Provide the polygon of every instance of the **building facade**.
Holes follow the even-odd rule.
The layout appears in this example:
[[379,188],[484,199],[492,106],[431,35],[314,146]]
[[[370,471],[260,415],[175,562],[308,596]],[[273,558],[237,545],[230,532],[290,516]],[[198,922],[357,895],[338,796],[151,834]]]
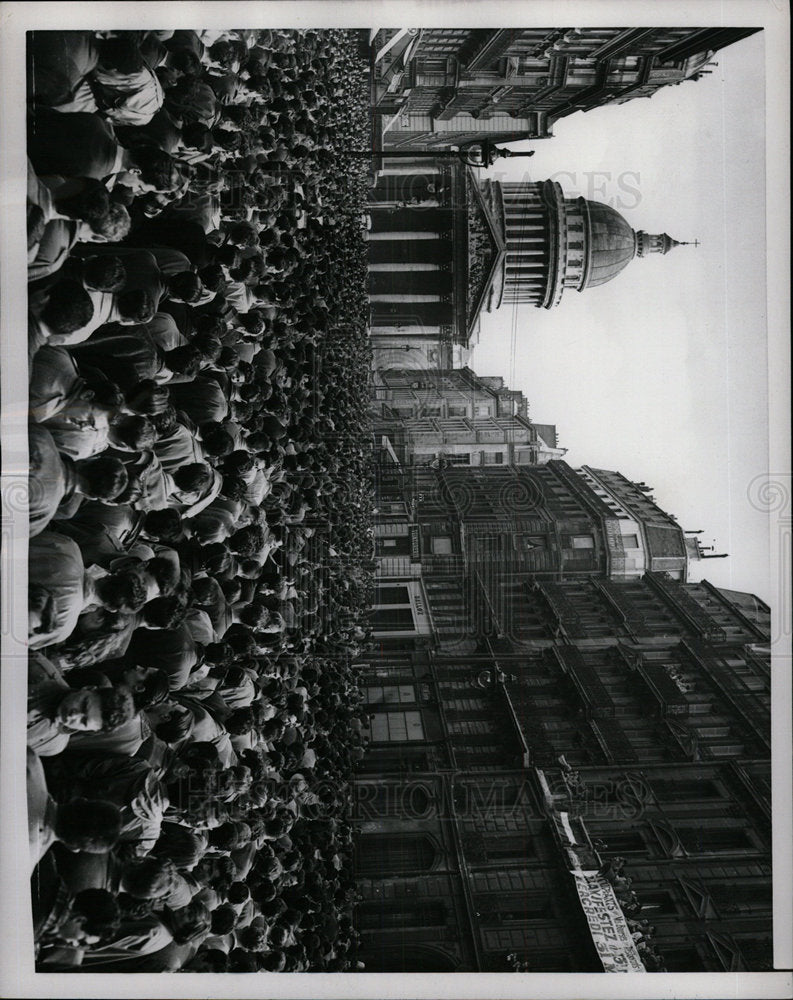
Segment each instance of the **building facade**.
[[357,917],[361,957],[370,971],[578,971],[625,970],[714,971],[771,969],[769,610],[758,598],[688,581],[684,531],[649,498],[647,487],[605,470],[572,469],[560,460],[533,468],[411,468],[385,463],[378,477],[377,568],[372,647],[357,666],[371,718],[369,750],[356,777],[356,870],[361,899]]
[[540,464],[563,456],[565,449],[558,447],[556,426],[546,424],[534,424],[529,418],[528,402],[523,393],[506,387],[502,377],[480,377],[466,366],[460,369],[392,368],[375,370],[373,424],[376,447],[402,466],[425,465],[505,466]]
[[581,292],[611,281],[636,258],[666,253],[681,244],[666,234],[654,235],[633,228],[613,207],[581,197],[567,198],[557,182],[502,182],[490,179],[480,180],[474,169],[455,159],[422,158],[394,160],[387,157],[370,196],[368,241],[370,324],[375,367],[444,369],[463,366],[469,349],[478,342],[481,312],[524,304],[551,310],[574,290]]
[[485,140],[502,142],[550,137],[556,121],[575,112],[652,96],[660,88],[696,80],[708,72],[715,52],[760,29],[743,28],[554,28],[481,29],[459,28],[381,29],[371,33],[374,149],[423,150],[468,145]]

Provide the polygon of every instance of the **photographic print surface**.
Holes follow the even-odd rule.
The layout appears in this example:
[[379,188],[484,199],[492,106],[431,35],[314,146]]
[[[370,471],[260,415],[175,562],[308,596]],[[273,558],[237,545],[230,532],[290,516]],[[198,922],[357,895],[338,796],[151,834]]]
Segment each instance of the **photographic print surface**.
[[771,649],[784,631],[770,572],[769,517],[790,483],[769,479],[765,224],[765,31],[759,26],[636,26],[38,29],[25,34],[27,299],[27,488],[4,511],[27,511],[26,821],[34,970],[38,973],[617,973],[772,972]]

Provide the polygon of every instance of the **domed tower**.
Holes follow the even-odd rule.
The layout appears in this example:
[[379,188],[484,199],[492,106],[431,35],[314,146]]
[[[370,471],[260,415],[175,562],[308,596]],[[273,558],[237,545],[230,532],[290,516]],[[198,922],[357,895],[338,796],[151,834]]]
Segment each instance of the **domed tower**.
[[679,243],[666,234],[654,235],[635,231],[616,210],[607,205],[580,197],[566,199],[560,184],[550,180],[542,182],[502,182],[484,181],[484,198],[498,210],[494,214],[501,220],[505,249],[500,288],[491,300],[500,303],[529,303],[538,307],[551,308],[559,304],[565,289],[571,288],[579,291],[611,281],[634,257],[667,252]]

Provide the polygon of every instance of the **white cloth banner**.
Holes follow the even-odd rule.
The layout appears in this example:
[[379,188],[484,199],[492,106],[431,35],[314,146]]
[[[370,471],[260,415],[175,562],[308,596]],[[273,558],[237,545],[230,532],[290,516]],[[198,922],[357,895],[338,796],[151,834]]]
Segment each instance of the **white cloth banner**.
[[614,893],[613,888],[605,877],[573,870],[578,895],[589,926],[593,940],[605,972],[646,972],[642,963],[624,914]]

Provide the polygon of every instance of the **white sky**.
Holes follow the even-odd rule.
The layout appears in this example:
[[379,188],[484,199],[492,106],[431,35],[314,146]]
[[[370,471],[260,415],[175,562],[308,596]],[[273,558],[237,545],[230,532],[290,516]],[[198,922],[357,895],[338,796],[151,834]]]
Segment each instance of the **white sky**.
[[[537,150],[532,159],[500,161],[487,173],[505,179],[555,177],[569,196],[583,195],[614,205],[634,228],[702,242],[700,247],[678,247],[666,255],[633,260],[611,283],[579,293],[568,289],[555,310],[507,306],[483,318],[480,342],[469,363],[479,375],[503,374],[511,388],[522,388],[529,399],[531,418],[556,425],[569,463],[614,469],[654,487],[655,499],[687,529],[705,529],[701,540],[731,557],[692,565],[691,578],[754,592],[770,603],[768,516],[752,507],[747,495],[754,477],[769,473],[765,258],[764,39],[762,31],[717,53],[712,75],[659,91],[651,98],[576,114],[556,123],[553,138],[512,146]],[[514,325],[517,349],[510,351]]]

